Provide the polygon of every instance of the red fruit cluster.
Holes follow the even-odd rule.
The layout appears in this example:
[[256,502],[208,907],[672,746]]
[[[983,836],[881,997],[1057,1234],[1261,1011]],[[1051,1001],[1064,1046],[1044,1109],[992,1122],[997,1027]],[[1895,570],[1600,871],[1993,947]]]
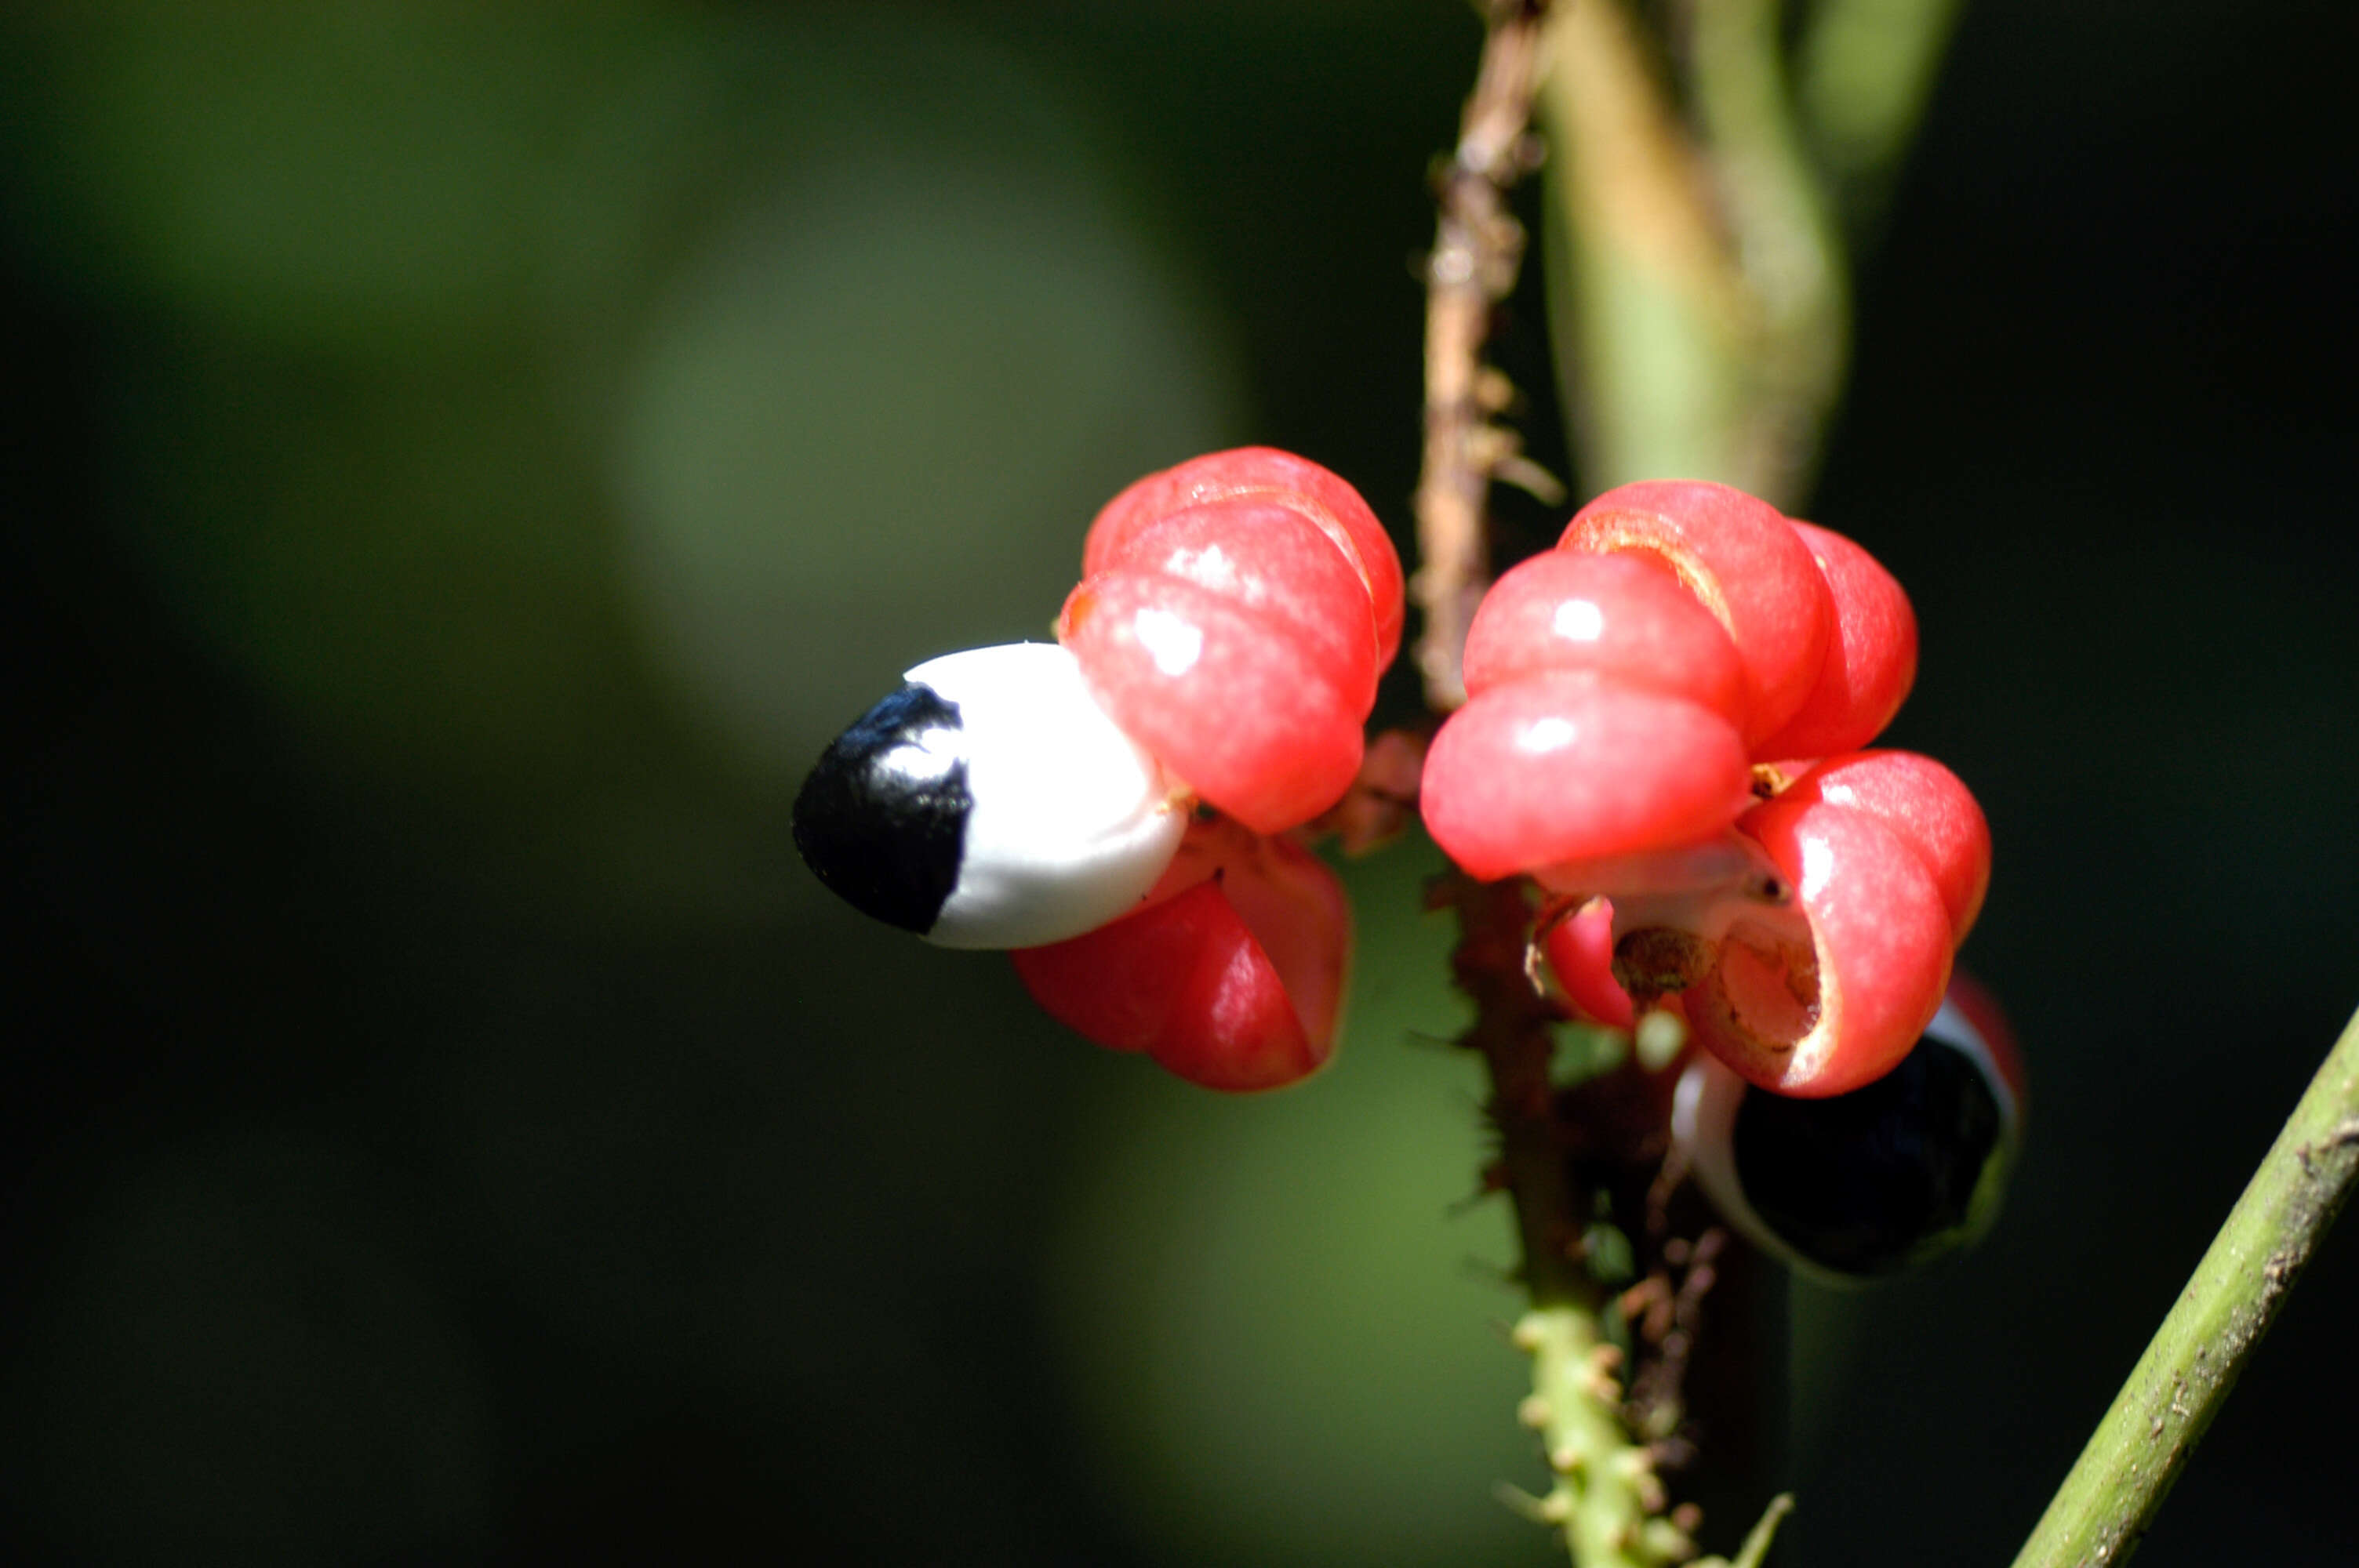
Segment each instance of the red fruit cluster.
[[1990,864],[1988,830],[1970,794],[1940,763],[1904,752],[1861,751],[1894,716],[1914,681],[1918,633],[1905,593],[1855,543],[1722,485],[1654,481],[1610,491],[1575,514],[1555,549],[1503,575],[1477,611],[1464,654],[1468,702],[1436,735],[1422,778],[1422,814],[1434,838],[1468,872],[1486,880],[1525,872],[1560,894],[1608,899],[1549,931],[1548,951],[1575,1003],[1608,1022],[1626,1022],[1632,995],[1648,1005],[1676,998],[1696,1039],[1754,1084],[1791,1095],[1836,1095],[1875,1079],[1906,1055],[1939,1007],[1954,952],[1978,911]]
[[1142,1051],[1186,1079],[1231,1091],[1275,1087],[1311,1073],[1332,1052],[1350,942],[1346,901],[1331,872],[1299,845],[1278,838],[1334,805],[1357,773],[1377,677],[1397,649],[1404,611],[1402,568],[1388,537],[1363,498],[1341,477],[1299,457],[1267,449],[1244,449],[1202,456],[1131,484],[1103,509],[1088,532],[1082,580],[1067,600],[1057,631],[1106,713],[1218,815],[1195,823],[1171,868],[1140,911],[1073,939],[1014,954],[1018,974],[1045,1010],[1095,1042],[1117,1050]]

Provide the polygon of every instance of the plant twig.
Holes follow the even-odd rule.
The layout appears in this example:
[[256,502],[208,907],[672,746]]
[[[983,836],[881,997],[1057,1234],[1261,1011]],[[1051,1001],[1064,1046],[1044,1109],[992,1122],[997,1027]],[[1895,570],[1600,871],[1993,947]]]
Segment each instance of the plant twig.
[[[1618,1356],[1600,1336],[1594,1314],[1569,1306],[1537,1306],[1516,1325],[1514,1340],[1534,1357],[1534,1390],[1521,1413],[1541,1433],[1556,1484],[1521,1511],[1561,1529],[1578,1568],[1661,1568],[1694,1559],[1690,1510],[1664,1511],[1667,1500],[1650,1448],[1632,1443],[1611,1404]],[[1693,1568],[1758,1568],[1794,1501],[1790,1493],[1775,1497],[1733,1561],[1714,1556],[1696,1563]]]
[[1532,912],[1520,879],[1484,884],[1453,872],[1436,882],[1430,902],[1455,911],[1462,935],[1451,958],[1457,987],[1475,1003],[1476,1020],[1458,1043],[1483,1054],[1493,1086],[1486,1111],[1498,1142],[1497,1172],[1514,1204],[1522,1253],[1521,1276],[1532,1305],[1514,1332],[1515,1344],[1533,1358],[1533,1390],[1519,1413],[1541,1437],[1555,1483],[1523,1510],[1560,1531],[1577,1568],[1660,1568],[1695,1554],[1687,1531],[1663,1515],[1667,1501],[1651,1451],[1633,1438],[1623,1418],[1622,1353],[1606,1339],[1603,1315],[1613,1292],[1588,1268],[1583,1239],[1584,1217],[1571,1170],[1551,1076],[1553,1008],[1525,977],[1523,961]]
[[2114,1568],[2130,1555],[2359,1176],[2359,1015],[2354,1015],[2021,1552],[2015,1568],[2063,1568],[2082,1563]]
[[1535,1304],[1577,1303],[1593,1311],[1603,1303],[1603,1289],[1590,1279],[1578,1260],[1584,1217],[1572,1202],[1564,1143],[1559,1133],[1550,1065],[1554,1051],[1555,1009],[1529,982],[1523,966],[1532,912],[1520,879],[1484,884],[1453,871],[1437,881],[1429,902],[1455,913],[1461,935],[1451,956],[1453,983],[1474,1005],[1475,1020],[1456,1044],[1483,1054],[1492,1086],[1484,1110],[1498,1141],[1498,1178],[1515,1205],[1522,1258],[1521,1280]]
[[[1475,1020],[1458,1043],[1483,1054],[1492,1087],[1486,1109],[1499,1149],[1485,1186],[1506,1189],[1515,1205],[1529,1309],[1514,1336],[1533,1360],[1533,1391],[1521,1414],[1542,1436],[1554,1481],[1544,1498],[1505,1489],[1509,1504],[1560,1530],[1576,1568],[1662,1568],[1694,1558],[1694,1508],[1670,1510],[1656,1465],[1670,1446],[1639,1442],[1628,1422],[1620,1350],[1607,1336],[1610,1314],[1625,1276],[1593,1263],[1590,1236],[1613,1229],[1593,1216],[1587,1179],[1575,1170],[1571,1123],[1551,1073],[1558,1011],[1527,976],[1533,925],[1527,886],[1519,878],[1484,885],[1455,872],[1436,881],[1430,901],[1456,914],[1461,936],[1451,958],[1457,987],[1474,1002]],[[1502,193],[1536,161],[1527,129],[1545,0],[1493,0],[1478,81],[1465,110],[1458,146],[1438,178],[1439,232],[1429,271],[1424,466],[1417,498],[1422,564],[1413,584],[1425,625],[1418,651],[1429,706],[1441,713],[1464,701],[1462,665],[1465,630],[1489,579],[1485,508],[1492,481],[1531,483],[1515,433],[1498,421],[1511,392],[1482,359],[1495,304],[1513,288],[1524,236]],[[1775,1507],[1740,1560],[1756,1563],[1781,1509]],[[1677,1426],[1675,1392],[1662,1410]]]
[[1603,1338],[1595,1312],[1563,1303],[1536,1306],[1516,1325],[1515,1341],[1534,1357],[1534,1390],[1522,1411],[1525,1421],[1541,1433],[1555,1484],[1539,1504],[1542,1518],[1562,1529],[1573,1563],[1583,1568],[1655,1568],[1689,1560],[1696,1549],[1685,1531],[1662,1513],[1668,1503],[1649,1450],[1632,1442],[1617,1413],[1619,1353]]
[[1447,712],[1465,700],[1460,665],[1467,626],[1488,579],[1488,546],[1484,519],[1488,485],[1502,468],[1521,470],[1515,435],[1493,421],[1509,399],[1503,379],[1481,362],[1495,307],[1512,288],[1524,247],[1524,229],[1507,210],[1503,192],[1533,166],[1534,147],[1527,132],[1546,0],[1490,0],[1486,36],[1475,87],[1465,106],[1457,146],[1437,175],[1439,214],[1435,244],[1428,263],[1423,462],[1416,501],[1420,566],[1410,587],[1425,627],[1415,649],[1430,708]]

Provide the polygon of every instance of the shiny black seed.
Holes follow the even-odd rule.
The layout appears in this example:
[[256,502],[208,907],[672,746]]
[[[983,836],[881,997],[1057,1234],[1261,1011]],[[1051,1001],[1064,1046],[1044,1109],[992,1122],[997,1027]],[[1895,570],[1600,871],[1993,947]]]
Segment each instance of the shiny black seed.
[[959,708],[928,687],[907,682],[841,734],[821,757],[798,795],[793,813],[793,835],[799,852],[821,882],[858,909],[879,920],[922,934],[932,928],[959,879],[966,820],[972,806]]
[[1799,1099],[1750,1089],[1738,1108],[1731,1141],[1736,1173],[1746,1198],[1764,1223],[1802,1257],[1837,1272],[1865,1276],[1898,1271],[1968,1224],[1975,1187],[2002,1138],[2001,1106],[1978,1063],[1930,1033],[1887,1076],[1850,1094],[1821,1099]]

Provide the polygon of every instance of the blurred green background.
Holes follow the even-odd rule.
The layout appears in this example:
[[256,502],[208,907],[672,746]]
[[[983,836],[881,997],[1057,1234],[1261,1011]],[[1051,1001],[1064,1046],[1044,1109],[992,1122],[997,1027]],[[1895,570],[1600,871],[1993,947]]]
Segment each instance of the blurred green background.
[[[828,900],[792,854],[786,805],[818,748],[910,664],[958,644],[1044,633],[1095,504],[1145,470],[1246,439],[1298,449],[1343,471],[1404,535],[1415,465],[1427,160],[1451,140],[1480,30],[1457,0],[655,6],[12,9],[0,27],[1,623],[18,693],[0,777],[15,968],[0,1162],[0,1555],[24,1563],[632,1561],[790,1550],[869,1563],[1540,1564],[1553,1554],[1488,1488],[1540,1473],[1517,1429],[1504,1216],[1470,1206],[1477,1072],[1429,1044],[1456,1023],[1409,849],[1354,869],[1363,960],[1345,1056],[1300,1091],[1230,1103],[1059,1036],[993,957],[929,951]],[[2320,2],[1972,5],[1860,297],[1859,363],[1812,514],[1875,548],[1916,596],[1927,655],[1894,741],[1940,754],[1982,794],[1999,843],[1993,900],[1966,959],[2008,999],[2031,1059],[2032,1141],[2006,1221],[1973,1258],[1872,1296],[1796,1296],[1792,1562],[1997,1563],[2026,1530],[2359,992],[2359,534],[2349,498],[2359,223],[2346,11]],[[2359,1557],[2347,1489],[2359,1242],[2332,1240],[2140,1558],[2183,1564]],[[1562,462],[1534,288],[1500,341],[1540,458]],[[1510,533],[1538,545],[1553,514],[1508,503]]]

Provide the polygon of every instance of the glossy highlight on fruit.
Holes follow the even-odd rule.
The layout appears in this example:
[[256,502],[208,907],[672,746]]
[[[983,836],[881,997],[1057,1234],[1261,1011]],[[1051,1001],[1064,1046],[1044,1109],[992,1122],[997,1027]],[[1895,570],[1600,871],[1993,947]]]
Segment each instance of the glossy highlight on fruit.
[[1988,886],[1993,851],[1988,824],[1975,799],[1953,773],[1933,759],[1904,751],[1873,750],[1827,757],[1803,772],[1778,798],[1790,804],[1819,801],[1873,816],[1912,849],[1938,885],[1951,928],[1953,946],[1962,944],[1979,914]]
[[1768,874],[1716,889],[1616,900],[1617,976],[1643,1007],[1659,994],[1678,993],[1694,1041],[1750,1082],[1780,1094],[1821,1098],[1858,1088],[1897,1065],[1936,1011],[1948,979],[1953,946],[1939,891],[1915,855],[1888,829],[1863,814],[1824,803],[1767,802],[1739,820],[1739,837],[1756,845]]
[[1398,557],[1383,526],[1356,490],[1339,475],[1306,459],[1270,448],[1245,448],[1207,454],[1135,481],[1106,504],[1093,522],[1084,545],[1084,576],[1115,566],[1136,531],[1179,511],[1213,502],[1249,497],[1294,509],[1330,536],[1363,581],[1374,612],[1375,662],[1379,669],[1390,665],[1397,651],[1405,612],[1404,576]]
[[1624,686],[1593,673],[1548,671],[1492,687],[1471,699],[1440,728],[1428,753],[1420,798],[1424,819],[1436,843],[1470,874],[1484,881],[1566,861],[1627,855],[1687,844],[1723,830],[1750,799],[1750,769],[1737,730],[1723,716],[1682,698]]
[[1725,632],[1671,573],[1637,554],[1596,555],[1553,550],[1530,557],[1501,576],[1487,591],[1471,623],[1463,658],[1464,687],[1471,696],[1543,672],[1588,672],[1625,687],[1683,698],[1741,726],[1745,711],[1745,670]]
[[1095,575],[1072,591],[1058,626],[1060,640],[1079,658],[1093,694],[1114,720],[1206,801],[1260,832],[1280,832],[1310,819],[1342,796],[1356,772],[1362,756],[1364,710],[1321,667],[1311,649],[1265,615],[1197,582],[1147,571],[1116,569]]

